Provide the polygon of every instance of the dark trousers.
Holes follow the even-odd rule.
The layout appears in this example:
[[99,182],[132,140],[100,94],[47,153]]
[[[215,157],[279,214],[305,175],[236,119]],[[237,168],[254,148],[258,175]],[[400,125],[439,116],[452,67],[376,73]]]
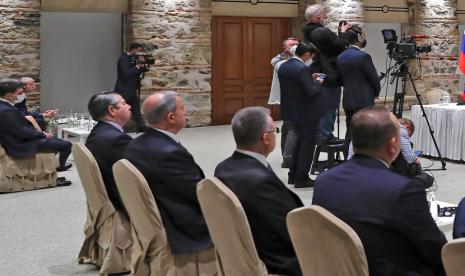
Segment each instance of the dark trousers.
[[309,172],[313,158],[315,147],[316,138],[318,131],[319,121],[315,121],[302,125],[298,125],[296,129],[297,131],[297,146],[294,153],[292,165],[289,172],[289,178],[293,178],[297,182],[303,182],[309,179]]
[[50,152],[54,153],[59,152],[59,159],[60,167],[64,167],[67,159],[71,153],[72,143],[69,142],[61,139],[55,138],[50,138],[38,145],[37,152]]
[[349,148],[351,141],[350,123],[353,116],[358,110],[344,110],[346,118],[346,132],[344,144],[344,151],[343,153],[346,161],[348,158],[348,154]]
[[292,122],[288,121],[283,121],[282,129],[281,144],[281,150],[283,158],[283,162],[285,162],[289,164],[292,164],[292,159],[295,149],[297,145],[297,137],[296,128],[294,124]]
[[137,95],[137,92],[133,93],[128,94],[127,96],[125,92],[121,94],[125,100],[127,104],[131,106],[132,117],[135,122],[136,122],[137,128],[138,131],[142,131],[145,127],[145,124],[142,119],[140,111],[140,100]]

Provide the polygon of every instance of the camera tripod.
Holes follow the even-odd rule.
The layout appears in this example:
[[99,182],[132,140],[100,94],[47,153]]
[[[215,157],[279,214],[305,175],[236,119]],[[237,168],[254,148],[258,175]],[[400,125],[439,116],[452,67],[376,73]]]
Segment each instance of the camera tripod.
[[[416,97],[419,105],[422,112],[422,117],[424,117],[427,124],[430,135],[432,139],[442,165],[442,168],[437,170],[446,170],[446,164],[442,156],[436,140],[434,135],[434,131],[431,126],[428,118],[425,112],[421,97],[418,92],[411,74],[409,70],[408,58],[407,60],[397,61],[396,63],[391,69],[396,67],[395,71],[390,74],[395,78],[396,82],[393,107],[393,112],[397,118],[401,118],[403,113],[404,98],[406,93],[406,89],[407,83],[410,80]],[[402,83],[401,91],[398,90],[399,86],[399,78]],[[391,84],[392,84],[394,79],[392,79]]]

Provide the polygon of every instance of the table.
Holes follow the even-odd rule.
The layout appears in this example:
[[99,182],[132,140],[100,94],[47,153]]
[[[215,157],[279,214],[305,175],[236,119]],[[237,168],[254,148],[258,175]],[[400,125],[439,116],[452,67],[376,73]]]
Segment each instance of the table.
[[[424,105],[425,113],[434,131],[435,137],[442,155],[442,157],[454,160],[465,160],[465,136],[465,106],[458,106],[454,103],[443,105],[436,104],[430,105]],[[422,116],[422,112],[419,105],[412,106],[411,115],[412,120],[415,125],[415,131],[412,137],[415,149],[423,151],[423,154],[435,157],[439,157],[430,134],[425,120]]]
[[68,140],[69,139],[69,135],[79,137],[79,141],[84,144],[87,137],[90,133],[90,131],[85,129],[69,128],[62,128],[60,132],[60,130],[58,132],[60,133],[59,136],[62,132],[62,136],[64,140]]

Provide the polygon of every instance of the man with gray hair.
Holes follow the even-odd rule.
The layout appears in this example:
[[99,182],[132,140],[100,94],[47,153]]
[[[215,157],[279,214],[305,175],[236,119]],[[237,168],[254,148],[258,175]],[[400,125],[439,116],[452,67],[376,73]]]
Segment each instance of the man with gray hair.
[[122,159],[128,143],[133,139],[123,131],[123,127],[131,119],[131,106],[127,104],[123,97],[119,94],[113,91],[106,91],[93,95],[90,99],[88,105],[88,110],[93,119],[98,121],[97,125],[93,128],[86,141],[86,146],[91,152],[97,162],[110,200],[116,209],[125,213],[125,209],[116,186],[112,169],[113,164]]
[[266,158],[274,150],[276,139],[276,127],[268,109],[261,107],[248,107],[237,112],[232,119],[232,131],[237,147],[234,153],[216,167],[215,176],[233,191],[239,199],[247,216],[256,247],[260,258],[265,264],[269,273],[283,275],[302,275],[286,226],[286,215],[290,211],[303,205],[299,197],[285,186],[272,170]]
[[[166,232],[169,245],[174,256],[175,275],[216,275],[215,253],[205,220],[201,211],[196,192],[196,186],[198,182],[205,178],[203,171],[195,162],[193,157],[180,143],[179,138],[176,134],[185,127],[184,103],[179,94],[170,91],[153,94],[146,99],[142,108],[148,128],[146,132],[129,143],[124,156],[144,175],[157,202]],[[188,270],[196,267],[200,268],[195,271]],[[196,265],[201,260],[202,266]]]

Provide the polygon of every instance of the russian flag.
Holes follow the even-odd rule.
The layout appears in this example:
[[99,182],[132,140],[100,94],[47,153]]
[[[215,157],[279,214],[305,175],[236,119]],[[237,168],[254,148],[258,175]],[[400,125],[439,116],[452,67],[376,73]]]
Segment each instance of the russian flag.
[[462,73],[465,74],[465,30],[464,33],[462,41],[461,49],[459,55],[459,62],[458,66]]

